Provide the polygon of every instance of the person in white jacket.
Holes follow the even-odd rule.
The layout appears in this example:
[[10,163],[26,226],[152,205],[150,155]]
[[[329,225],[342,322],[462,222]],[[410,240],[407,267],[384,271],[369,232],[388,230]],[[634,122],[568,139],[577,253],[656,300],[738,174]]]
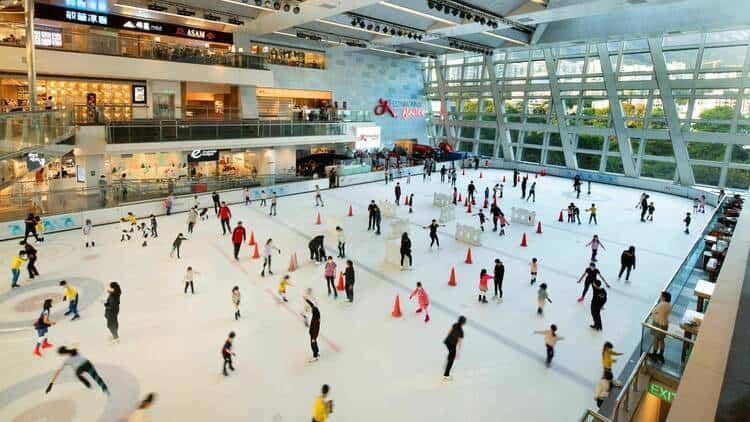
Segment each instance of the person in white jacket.
[[598,407],[600,407],[604,401],[609,395],[613,378],[613,374],[607,371],[599,381],[596,386],[594,394],[594,398]]
[[92,223],[90,219],[86,219],[84,224],[82,228],[82,231],[83,239],[85,243],[85,247],[88,248],[90,243],[93,248],[95,246],[95,242],[92,238],[91,236],[93,227]]
[[346,241],[344,231],[342,227],[338,226],[334,229],[336,230],[337,238],[338,254],[338,258],[345,258],[345,245]]

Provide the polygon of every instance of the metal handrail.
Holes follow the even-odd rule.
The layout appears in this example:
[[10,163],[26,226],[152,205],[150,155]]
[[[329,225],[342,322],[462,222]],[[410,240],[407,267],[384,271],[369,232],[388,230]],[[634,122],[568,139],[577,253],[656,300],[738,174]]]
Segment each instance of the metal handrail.
[[671,337],[684,343],[688,343],[694,345],[695,340],[686,338],[686,337],[664,330],[646,322],[642,322],[641,325],[649,329],[663,334],[667,336]]
[[612,422],[612,420],[602,415],[596,411],[592,409],[587,409],[584,413],[580,420],[582,422],[588,422],[590,417],[597,421],[604,422]]
[[626,411],[629,411],[630,405],[629,399],[631,391],[631,387],[637,388],[637,381],[641,371],[647,362],[647,353],[643,353],[636,364],[635,368],[631,373],[625,383],[623,383],[621,390],[615,401],[615,405],[613,409],[612,420],[615,422],[617,421],[619,412],[623,401],[625,401]]

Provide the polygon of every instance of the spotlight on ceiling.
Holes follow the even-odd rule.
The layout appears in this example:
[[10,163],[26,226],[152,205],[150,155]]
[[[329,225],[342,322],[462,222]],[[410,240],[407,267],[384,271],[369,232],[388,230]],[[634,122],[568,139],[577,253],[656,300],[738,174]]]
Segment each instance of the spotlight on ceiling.
[[375,33],[376,32],[380,32],[380,26],[378,25],[377,24],[374,28]]
[[156,3],[152,3],[147,5],[147,7],[149,10],[162,12],[167,10],[169,8],[166,6],[160,5]]
[[428,0],[428,8],[430,9],[434,9],[435,5],[433,1],[432,0]]
[[281,3],[279,1],[275,1],[273,4],[273,5],[274,10],[278,10],[277,11],[281,9]]
[[400,28],[397,32],[398,36],[402,36],[403,34],[403,32]]
[[435,9],[438,11],[441,11],[443,9],[443,5],[439,3],[435,5]]
[[300,8],[299,6],[295,6],[293,9],[293,13],[295,14],[299,14],[301,9]]
[[177,14],[183,16],[195,16],[195,11],[187,9],[179,8],[177,10]]
[[452,15],[454,16],[458,15],[459,11],[459,10],[454,8],[451,12]]
[[367,29],[369,30],[373,30],[373,26],[374,27],[372,23],[371,23],[367,25]]
[[366,25],[366,23],[364,21],[360,20],[359,23],[360,28],[364,29]]
[[285,12],[289,12],[291,9],[291,5],[289,3],[285,3],[283,7],[283,9]]
[[230,24],[237,25],[244,25],[244,21],[234,17],[230,17],[227,22]]
[[214,15],[209,12],[203,15],[204,19],[211,21],[221,21],[221,17],[216,15]]
[[392,28],[390,30],[390,34],[393,35],[397,34],[396,33],[396,30]]
[[255,5],[257,6],[261,6],[263,4],[263,0],[255,0]]

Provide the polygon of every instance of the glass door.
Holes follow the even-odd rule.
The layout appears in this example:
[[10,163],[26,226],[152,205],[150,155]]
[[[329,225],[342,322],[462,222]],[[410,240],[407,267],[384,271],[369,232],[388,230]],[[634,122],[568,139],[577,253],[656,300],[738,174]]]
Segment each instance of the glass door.
[[174,94],[153,94],[153,115],[154,119],[163,120],[173,120],[175,115]]

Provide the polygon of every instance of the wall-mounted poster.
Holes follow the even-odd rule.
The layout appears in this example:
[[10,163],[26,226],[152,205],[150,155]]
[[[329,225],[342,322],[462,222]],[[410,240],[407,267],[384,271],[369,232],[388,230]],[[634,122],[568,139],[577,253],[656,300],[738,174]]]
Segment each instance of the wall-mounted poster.
[[147,89],[146,85],[142,85],[132,84],[132,104],[147,104]]

